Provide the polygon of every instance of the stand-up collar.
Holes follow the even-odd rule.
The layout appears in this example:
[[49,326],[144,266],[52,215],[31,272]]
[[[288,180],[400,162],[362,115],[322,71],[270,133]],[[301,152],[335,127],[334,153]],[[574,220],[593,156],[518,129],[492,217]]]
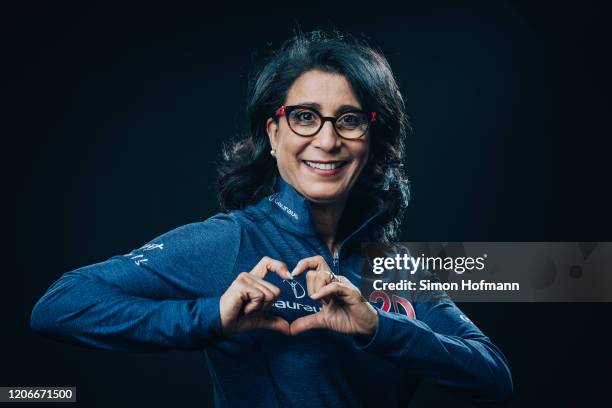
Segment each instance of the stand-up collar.
[[310,210],[307,200],[302,196],[290,185],[279,176],[276,188],[276,192],[265,199],[271,207],[271,213],[274,222],[287,229],[294,232],[316,235],[317,233],[311,218]]
[[[258,206],[268,213],[273,222],[278,225],[287,230],[301,234],[318,235],[311,216],[310,209],[307,199],[301,195],[288,183],[279,177],[276,188],[276,192],[268,196],[261,201]],[[382,213],[382,211],[373,210],[360,215],[361,220],[357,229],[347,236],[351,236],[358,231],[362,232],[372,226]]]

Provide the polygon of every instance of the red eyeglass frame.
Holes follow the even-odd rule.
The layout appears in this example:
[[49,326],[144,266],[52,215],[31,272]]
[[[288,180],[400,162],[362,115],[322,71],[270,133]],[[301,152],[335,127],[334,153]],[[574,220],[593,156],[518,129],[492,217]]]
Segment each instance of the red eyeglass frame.
[[[309,137],[313,136],[320,131],[320,130],[324,125],[326,121],[331,121],[335,129],[336,117],[326,117],[322,115],[315,109],[309,106],[296,105],[292,105],[288,106],[286,105],[282,105],[275,111],[275,115],[278,117],[286,116],[287,112],[287,109],[291,109],[302,108],[311,110],[317,113],[321,118],[321,127],[314,134],[307,136],[300,135],[304,137]],[[377,121],[377,112],[371,111],[369,116],[370,120],[370,125]],[[343,114],[352,112],[356,112],[363,113],[367,115],[367,112],[360,110],[348,110],[350,111],[343,112]],[[366,130],[364,134],[368,131]],[[359,138],[363,136],[362,134]]]
[[[278,108],[275,112],[276,117],[280,117],[285,116],[286,112],[287,107],[300,107],[300,105],[296,105],[292,106],[282,105],[282,106]],[[370,123],[376,122],[377,118],[377,112],[371,110],[370,115]],[[321,115],[322,119],[332,119],[332,117],[325,117]],[[304,106],[304,108],[308,108],[309,109],[314,110],[313,108]],[[345,113],[354,112],[356,111],[347,111],[349,112],[343,112]],[[360,112],[367,113],[363,111],[358,111],[357,112]]]

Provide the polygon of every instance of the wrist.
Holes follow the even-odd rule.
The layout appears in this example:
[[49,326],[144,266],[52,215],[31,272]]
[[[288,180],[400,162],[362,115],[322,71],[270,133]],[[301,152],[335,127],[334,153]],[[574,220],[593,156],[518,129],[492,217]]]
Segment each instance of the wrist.
[[367,309],[366,318],[361,332],[357,334],[360,337],[371,338],[376,332],[378,325],[378,314],[375,309],[370,303],[365,303]]

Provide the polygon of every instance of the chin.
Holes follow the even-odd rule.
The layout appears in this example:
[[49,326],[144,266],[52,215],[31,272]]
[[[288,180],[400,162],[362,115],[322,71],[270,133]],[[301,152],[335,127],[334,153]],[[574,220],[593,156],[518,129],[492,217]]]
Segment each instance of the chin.
[[310,201],[322,204],[327,204],[339,201],[348,193],[347,189],[340,186],[336,188],[324,185],[320,186],[309,186],[309,188],[304,189],[304,197]]

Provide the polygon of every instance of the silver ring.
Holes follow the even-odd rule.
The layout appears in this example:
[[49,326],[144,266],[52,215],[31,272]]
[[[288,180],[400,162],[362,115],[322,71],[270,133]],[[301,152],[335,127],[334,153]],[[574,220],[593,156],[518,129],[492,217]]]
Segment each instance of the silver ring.
[[328,271],[328,272],[330,276],[330,283],[336,281],[337,279],[336,275],[331,271]]

